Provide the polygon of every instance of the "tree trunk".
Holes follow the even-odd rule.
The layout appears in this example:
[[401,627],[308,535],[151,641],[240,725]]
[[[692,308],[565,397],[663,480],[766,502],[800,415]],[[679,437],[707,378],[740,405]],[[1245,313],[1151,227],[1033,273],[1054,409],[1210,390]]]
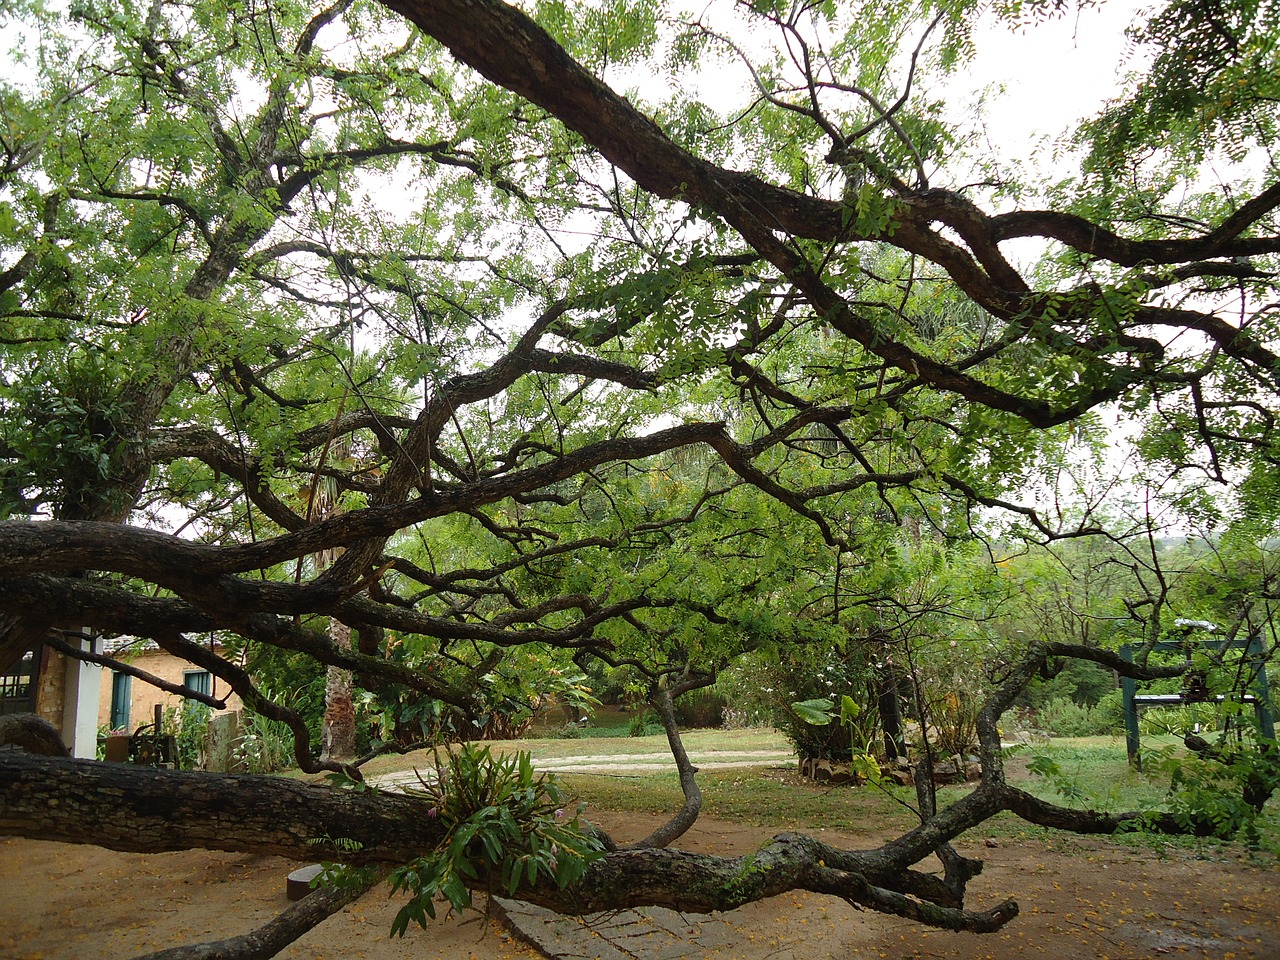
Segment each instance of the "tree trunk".
[[[353,695],[353,676],[352,671],[330,665],[326,672],[325,710],[322,727],[322,761],[346,762],[356,758],[355,729],[355,713]],[[334,645],[344,649],[352,647],[351,628],[335,618],[330,621],[329,633]]]
[[898,691],[899,683],[897,673],[892,663],[886,663],[876,678],[878,690],[878,707],[883,731],[886,756],[891,761],[906,756],[906,752],[902,713]]
[[657,712],[664,728],[679,776],[684,802],[680,810],[668,821],[648,836],[634,844],[634,848],[666,847],[685,833],[696,821],[702,805],[702,795],[696,780],[697,769],[690,761],[680,736],[674,712],[672,692],[665,688],[658,688],[650,698],[650,702]]

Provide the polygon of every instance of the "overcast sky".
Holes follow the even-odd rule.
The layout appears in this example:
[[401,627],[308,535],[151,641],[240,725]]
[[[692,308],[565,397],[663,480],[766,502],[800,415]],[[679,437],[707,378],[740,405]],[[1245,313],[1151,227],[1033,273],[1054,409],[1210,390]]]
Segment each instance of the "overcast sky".
[[973,92],[993,83],[1003,83],[1006,91],[985,115],[993,141],[1000,145],[1004,154],[1022,151],[1023,158],[1032,155],[1042,136],[1056,137],[1081,119],[1093,115],[1103,103],[1123,92],[1123,77],[1138,61],[1126,61],[1125,28],[1142,15],[1136,0],[1117,0],[1019,33],[988,19],[976,34],[978,56],[963,83]]

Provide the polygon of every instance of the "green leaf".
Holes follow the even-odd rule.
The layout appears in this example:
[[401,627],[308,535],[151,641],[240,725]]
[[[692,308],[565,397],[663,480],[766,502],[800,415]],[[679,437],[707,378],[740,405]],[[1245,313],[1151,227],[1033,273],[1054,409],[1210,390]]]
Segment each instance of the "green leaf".
[[835,704],[828,698],[818,698],[809,700],[796,702],[790,704],[791,709],[806,723],[819,726],[828,724],[833,720],[832,712]]

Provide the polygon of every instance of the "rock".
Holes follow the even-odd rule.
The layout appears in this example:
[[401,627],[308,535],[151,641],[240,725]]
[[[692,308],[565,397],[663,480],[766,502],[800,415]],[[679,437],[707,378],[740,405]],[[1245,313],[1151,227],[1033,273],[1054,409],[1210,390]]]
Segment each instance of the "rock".
[[57,731],[49,722],[33,714],[12,714],[0,717],[0,746],[12,746],[37,755],[68,757],[70,753]]
[[849,763],[839,762],[824,758],[802,758],[799,763],[799,771],[801,775],[822,783],[839,784],[860,783],[861,779],[854,774]]
[[294,870],[288,875],[286,887],[287,896],[290,901],[297,901],[301,900],[311,893],[313,889],[312,882],[325,870],[321,864],[312,864]]
[[837,784],[847,784],[853,782],[860,782],[860,778],[856,777],[853,773],[850,764],[844,763],[832,763],[830,782]]

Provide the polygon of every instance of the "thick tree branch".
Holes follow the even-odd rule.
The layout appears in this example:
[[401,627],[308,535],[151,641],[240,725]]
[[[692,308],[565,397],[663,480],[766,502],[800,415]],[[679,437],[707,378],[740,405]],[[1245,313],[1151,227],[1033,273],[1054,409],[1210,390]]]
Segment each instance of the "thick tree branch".
[[[1057,408],[1035,397],[1008,393],[911,348],[858,317],[777,234],[844,241],[872,238],[852,230],[841,204],[780,189],[748,174],[722,169],[694,156],[669,139],[659,127],[570,58],[531,18],[498,0],[384,0],[448,47],[456,57],[488,78],[549,111],[652,194],[705,206],[729,223],[804,293],[814,309],[837,329],[906,372],[986,406],[1007,410],[1042,428],[1073,419],[1097,404],[1115,399],[1133,383],[1134,371],[1103,362],[1103,384]],[[997,249],[1001,240],[1034,235],[1062,241],[1122,265],[1167,264],[1280,250],[1280,238],[1233,240],[1250,223],[1275,205],[1280,189],[1273,188],[1203,241],[1128,242],[1079,217],[1040,212],[989,217],[960,195],[940,190],[917,191],[900,202],[882,239],[941,265],[968,294],[992,313],[1025,329],[1025,317],[1036,315],[1036,298]],[[973,253],[960,249],[930,227],[936,220],[963,236]],[[1236,349],[1257,352],[1256,345]]]
[[[355,864],[399,864],[415,858],[446,839],[446,827],[428,813],[427,799],[365,790],[353,791],[275,778],[167,771],[0,751],[0,830],[40,839],[87,843],[122,851],[155,852],[199,847],[236,852],[267,853],[302,860],[324,858]],[[619,850],[591,863],[583,879],[562,891],[553,885],[523,886],[516,896],[565,913],[590,913],[652,904],[698,913],[729,909],[792,890],[808,890],[945,928],[981,932],[1000,928],[1018,913],[1010,900],[988,911],[974,912],[917,898],[918,892],[937,888],[924,875],[879,870],[875,853],[840,852],[807,836],[783,834],[749,857],[719,857],[669,849]],[[104,819],[97,814],[108,804],[119,815]]]

